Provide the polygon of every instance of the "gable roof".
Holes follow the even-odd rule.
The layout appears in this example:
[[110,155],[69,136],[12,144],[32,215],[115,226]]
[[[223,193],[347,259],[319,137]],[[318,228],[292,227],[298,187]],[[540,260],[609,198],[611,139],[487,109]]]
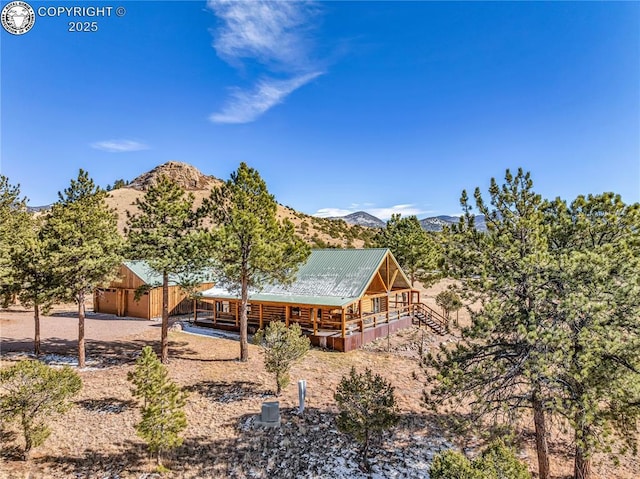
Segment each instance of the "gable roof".
[[[150,286],[162,286],[162,273],[155,270],[151,267],[147,261],[141,260],[136,260],[134,261],[125,261],[123,264],[137,276],[141,281]],[[169,274],[169,285],[174,286],[185,280],[193,281],[194,280],[202,283],[209,282],[214,282],[212,271],[206,268],[195,273],[179,275],[173,274]]]
[[[346,305],[360,298],[366,291],[368,286],[382,265],[387,255],[395,262],[389,249],[383,248],[373,248],[371,249],[328,249],[312,250],[307,262],[300,266],[294,283],[288,286],[278,284],[268,285],[259,291],[250,291],[250,300],[265,302],[282,302],[286,303],[337,306]],[[201,293],[204,298],[238,299],[238,295],[224,288],[215,287]],[[400,273],[408,283],[406,276],[400,270]]]

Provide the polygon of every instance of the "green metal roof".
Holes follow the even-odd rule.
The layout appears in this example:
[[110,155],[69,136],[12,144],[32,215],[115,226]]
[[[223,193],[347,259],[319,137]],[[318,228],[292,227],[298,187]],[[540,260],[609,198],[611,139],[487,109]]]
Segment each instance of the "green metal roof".
[[[256,301],[335,306],[343,306],[356,300],[364,294],[368,285],[389,252],[385,247],[374,249],[332,249],[312,250],[307,262],[299,267],[296,279],[292,285],[286,286],[278,284],[265,286],[261,291],[250,292],[250,300]],[[203,297],[238,299],[237,294],[220,287],[215,287],[203,292]]]
[[[124,265],[143,281],[146,285],[153,286],[158,286],[162,285],[162,273],[155,270],[149,265],[147,261],[141,260],[137,260],[135,261],[125,261]],[[179,275],[173,274],[169,274],[169,285],[177,285],[186,280],[190,281],[195,280],[202,283],[209,282],[214,282],[214,278],[211,269],[204,269],[196,273]]]

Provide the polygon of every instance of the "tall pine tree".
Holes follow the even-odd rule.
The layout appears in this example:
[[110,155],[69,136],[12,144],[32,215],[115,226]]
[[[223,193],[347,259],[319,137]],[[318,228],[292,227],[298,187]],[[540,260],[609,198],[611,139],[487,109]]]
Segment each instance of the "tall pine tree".
[[240,342],[240,361],[248,361],[247,308],[250,288],[260,289],[263,285],[276,282],[285,284],[294,280],[299,264],[305,261],[310,253],[309,247],[295,235],[293,225],[289,221],[279,222],[276,216],[277,204],[274,198],[268,191],[265,183],[256,170],[242,162],[238,169],[225,184],[214,188],[204,206],[214,224],[215,256],[220,282],[240,292],[241,301],[239,315],[241,341]]
[[638,420],[640,416],[640,302],[640,204],[626,205],[617,194],[607,193],[600,195],[580,196],[569,205],[558,199],[546,207],[546,219],[551,229],[550,248],[556,260],[556,270],[552,281],[554,298],[553,342],[556,346],[556,358],[550,382],[554,389],[554,411],[566,418],[573,429],[575,446],[574,479],[590,479],[592,454],[599,450],[609,450],[616,443],[624,450],[626,446],[637,449]]
[[491,204],[486,204],[479,189],[475,190],[475,202],[480,214],[485,216],[488,229],[486,233],[477,232],[466,192],[462,194],[461,203],[465,214],[446,236],[445,261],[449,274],[461,280],[462,294],[470,304],[477,302],[482,307],[471,311],[472,325],[462,330],[463,340],[453,348],[442,347],[439,354],[429,356],[428,364],[437,371],[428,377],[434,388],[426,396],[427,403],[437,409],[458,407],[461,398],[469,398],[475,417],[492,417],[509,423],[524,410],[533,410],[540,479],[549,478],[549,465],[545,414],[546,410],[545,354],[551,349],[548,330],[550,321],[548,299],[549,270],[551,261],[547,241],[549,228],[543,220],[542,198],[534,192],[531,177],[520,169],[515,177],[507,170],[504,183],[501,187],[493,178],[489,190]]
[[34,354],[41,355],[40,330],[40,311],[47,313],[55,302],[60,292],[51,256],[51,246],[46,236],[43,218],[28,216],[25,223],[25,234],[22,242],[14,246],[11,251],[11,256],[14,280],[17,287],[18,296],[22,305],[34,308]]
[[22,246],[25,238],[29,233],[28,221],[30,216],[26,206],[26,198],[21,197],[19,185],[11,185],[7,176],[0,175],[0,301],[6,306],[17,292],[18,287],[13,275],[15,271],[12,264],[12,252]]
[[131,259],[145,260],[156,271],[162,274],[162,315],[161,338],[161,361],[165,364],[168,360],[168,329],[169,313],[168,308],[169,274],[186,274],[206,265],[209,260],[209,253],[204,246],[204,232],[199,227],[199,217],[193,206],[194,198],[192,194],[187,195],[183,188],[164,175],[146,191],[143,199],[137,199],[135,204],[139,209],[139,213],[129,217],[127,234],[128,242],[128,254]]
[[85,299],[97,287],[107,282],[115,276],[121,261],[122,239],[117,230],[116,214],[107,207],[105,200],[107,193],[95,184],[86,171],[80,169],[77,179],[72,179],[69,188],[58,194],[59,200],[53,206],[44,230],[50,246],[52,269],[58,284],[58,297],[63,300],[76,302],[78,309],[79,330],[78,337],[78,353],[79,367],[85,367]]

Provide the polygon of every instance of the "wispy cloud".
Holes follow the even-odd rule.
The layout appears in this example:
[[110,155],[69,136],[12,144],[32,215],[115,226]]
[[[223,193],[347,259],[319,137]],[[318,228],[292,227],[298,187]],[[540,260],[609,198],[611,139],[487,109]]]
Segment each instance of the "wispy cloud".
[[95,142],[90,145],[92,148],[114,153],[131,152],[135,151],[146,150],[150,148],[149,146],[141,142],[132,140],[122,139],[118,139],[114,140],[110,140]]
[[221,22],[220,26],[212,31],[214,39],[213,45],[219,57],[233,66],[241,68],[243,60],[257,61],[266,69],[266,73],[260,76],[254,87],[247,90],[233,88],[229,99],[220,111],[211,115],[209,120],[219,123],[245,123],[253,121],[272,107],[282,102],[292,92],[323,74],[323,70],[313,58],[312,52],[314,45],[310,34],[313,18],[320,11],[313,1],[259,1],[209,0],[207,4]]
[[[322,217],[344,216],[358,211],[364,211],[383,220],[389,220],[393,214],[401,214],[403,217],[415,215],[421,219],[424,216],[435,213],[432,211],[422,209],[413,204],[401,204],[388,207],[380,207],[376,208],[372,207],[358,208],[358,205],[352,205],[348,208],[320,208],[313,216]],[[364,205],[371,205],[371,203],[367,203]]]
[[231,98],[221,111],[210,116],[211,121],[219,123],[247,123],[253,121],[266,111],[284,100],[290,93],[318,76],[320,73],[312,73],[287,80],[263,80],[259,81],[255,89],[251,91],[245,91],[237,88],[231,95]]

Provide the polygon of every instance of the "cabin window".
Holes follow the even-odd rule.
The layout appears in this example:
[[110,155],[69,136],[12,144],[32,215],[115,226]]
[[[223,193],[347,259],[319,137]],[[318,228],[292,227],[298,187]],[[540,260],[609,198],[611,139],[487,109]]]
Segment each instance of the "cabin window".
[[247,304],[246,309],[247,315],[251,314],[252,308],[251,304]]
[[229,311],[229,302],[227,301],[222,301],[220,302],[216,302],[216,310],[217,312],[221,312],[228,313]]
[[380,298],[374,298],[373,297],[372,302],[373,313],[379,313],[381,310],[381,305]]
[[291,310],[291,317],[299,317],[301,316],[301,312],[300,307],[292,307]]
[[317,319],[320,320],[322,319],[322,311],[323,310],[319,309],[317,311]]

